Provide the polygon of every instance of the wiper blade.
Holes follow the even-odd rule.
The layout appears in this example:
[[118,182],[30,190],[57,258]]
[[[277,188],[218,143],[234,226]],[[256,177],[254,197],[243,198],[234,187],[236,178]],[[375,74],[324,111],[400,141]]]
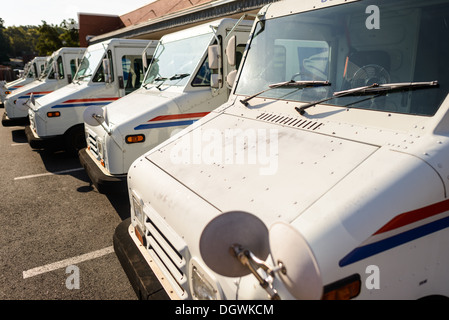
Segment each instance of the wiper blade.
[[182,79],[190,75],[189,73],[184,73],[180,74],[175,74],[174,76],[170,77],[169,81],[170,80],[175,80]]
[[391,92],[398,91],[402,91],[412,89],[434,87],[438,86],[438,81],[431,81],[427,82],[414,82],[396,83],[382,84],[380,85],[376,83],[372,84],[372,85],[360,87],[352,89],[335,92],[332,97],[330,97],[317,101],[309,103],[300,107],[294,107],[302,116],[304,114],[306,109],[321,103],[337,98],[346,96],[361,95],[374,95],[385,94]]
[[416,88],[422,88],[436,86],[438,85],[438,81],[432,81],[428,82],[393,83],[370,86],[364,88],[358,88],[347,90],[336,92],[334,93],[334,97],[353,95],[376,94],[386,92],[399,91]]
[[300,88],[300,89],[308,87],[312,87],[329,86],[331,85],[329,81],[297,81],[292,80],[288,81],[269,85],[269,88],[257,93],[242,100],[239,101],[246,106],[248,106],[248,101],[264,93],[273,89],[284,87],[289,87]]
[[160,90],[160,88],[164,83],[165,81],[170,80],[179,80],[184,78],[190,75],[189,73],[185,73],[181,74],[176,74],[172,76],[170,78],[160,77],[157,78],[153,80],[155,81],[162,81],[156,88]]
[[92,76],[92,74],[84,74],[86,75],[81,75],[75,78],[77,79],[74,80],[80,80],[90,76]]

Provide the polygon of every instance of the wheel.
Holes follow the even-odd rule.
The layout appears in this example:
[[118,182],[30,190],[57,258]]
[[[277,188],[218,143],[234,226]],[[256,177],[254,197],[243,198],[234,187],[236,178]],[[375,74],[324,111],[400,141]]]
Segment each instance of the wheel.
[[85,147],[86,147],[86,142],[85,135],[84,124],[79,124],[69,129],[64,135],[64,145],[67,152],[73,155],[77,155],[79,150],[80,150]]

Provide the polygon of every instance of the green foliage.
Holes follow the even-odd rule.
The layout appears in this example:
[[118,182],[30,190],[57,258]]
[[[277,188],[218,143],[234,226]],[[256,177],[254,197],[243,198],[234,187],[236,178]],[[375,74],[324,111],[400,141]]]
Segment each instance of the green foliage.
[[3,24],[4,22],[0,17],[0,64],[4,61],[9,61],[8,53],[10,50],[10,44],[7,37],[5,36],[4,32],[5,28]]
[[40,26],[15,26],[4,28],[3,21],[0,17],[0,63],[8,62],[10,58],[29,56],[47,56],[62,47],[79,47],[79,35],[78,31],[75,27],[76,23],[74,19],[65,20],[59,25],[49,25],[44,20]]

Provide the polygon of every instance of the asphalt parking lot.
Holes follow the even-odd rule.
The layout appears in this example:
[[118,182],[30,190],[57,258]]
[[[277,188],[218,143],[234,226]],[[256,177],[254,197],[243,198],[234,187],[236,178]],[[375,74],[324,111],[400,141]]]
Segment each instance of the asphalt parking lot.
[[[24,130],[25,126],[15,126],[7,127],[0,125],[0,166],[1,170],[0,191],[0,300],[55,300],[135,300],[136,296],[113,250],[112,239],[115,228],[121,221],[129,216],[129,202],[126,194],[110,196],[98,193],[96,189],[90,186],[88,176],[81,166],[77,157],[72,157],[62,151],[33,150],[27,142]],[[5,110],[0,107],[0,117]]]

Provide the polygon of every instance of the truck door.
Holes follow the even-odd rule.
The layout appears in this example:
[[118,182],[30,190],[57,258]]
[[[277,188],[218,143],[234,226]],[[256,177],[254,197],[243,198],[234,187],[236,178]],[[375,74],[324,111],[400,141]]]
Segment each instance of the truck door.
[[[142,61],[142,54],[143,48],[135,49],[132,50],[124,48],[118,48],[116,52],[118,83],[119,93],[120,97],[128,94],[134,91],[140,87],[142,83],[144,76],[144,69]],[[150,60],[151,56],[147,59]]]

